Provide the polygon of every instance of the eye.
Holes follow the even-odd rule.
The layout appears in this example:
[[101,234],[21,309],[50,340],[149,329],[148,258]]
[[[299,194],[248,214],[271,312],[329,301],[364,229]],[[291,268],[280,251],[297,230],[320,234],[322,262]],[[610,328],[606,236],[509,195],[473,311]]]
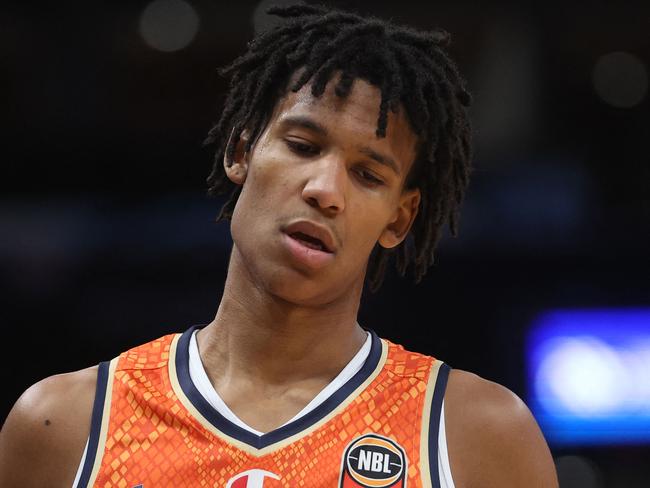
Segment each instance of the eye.
[[379,186],[384,184],[383,180],[377,177],[371,172],[362,168],[357,170],[357,174],[363,181],[365,183],[371,186]]
[[318,154],[320,149],[318,147],[311,144],[290,139],[286,139],[285,141],[288,147],[295,153],[299,155],[306,156],[312,156]]

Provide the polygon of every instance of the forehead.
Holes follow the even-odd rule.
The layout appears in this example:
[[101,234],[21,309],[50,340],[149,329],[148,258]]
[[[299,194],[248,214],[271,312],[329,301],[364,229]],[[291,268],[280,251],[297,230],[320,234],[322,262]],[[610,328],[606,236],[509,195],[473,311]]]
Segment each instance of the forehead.
[[381,99],[381,92],[379,88],[361,79],[356,79],[347,97],[340,97],[334,92],[339,76],[335,76],[329,81],[323,94],[319,97],[313,97],[310,84],[306,84],[297,92],[290,91],[278,102],[270,123],[281,123],[284,119],[295,116],[308,117],[326,128],[328,135],[338,139],[343,143],[360,144],[372,147],[383,152],[387,152],[401,164],[406,173],[415,159],[418,139],[411,127],[401,104],[396,114],[389,110],[387,122],[386,137],[376,136]]

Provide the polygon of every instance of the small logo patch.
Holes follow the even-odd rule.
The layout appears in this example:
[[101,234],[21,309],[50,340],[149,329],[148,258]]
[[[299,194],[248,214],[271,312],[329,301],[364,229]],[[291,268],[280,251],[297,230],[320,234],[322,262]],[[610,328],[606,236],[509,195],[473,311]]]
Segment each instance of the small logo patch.
[[226,484],[226,488],[264,488],[266,479],[280,480],[280,476],[274,473],[265,470],[257,469],[252,469],[241,473],[230,479]]
[[386,488],[390,487],[405,488],[407,467],[406,457],[402,448],[392,440],[376,434],[367,434],[355,439],[346,449],[343,455],[339,488]]

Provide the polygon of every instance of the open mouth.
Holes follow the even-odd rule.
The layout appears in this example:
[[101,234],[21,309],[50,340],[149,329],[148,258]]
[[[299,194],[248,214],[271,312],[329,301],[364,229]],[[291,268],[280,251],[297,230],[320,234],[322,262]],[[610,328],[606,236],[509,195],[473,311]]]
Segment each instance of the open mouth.
[[290,237],[299,242],[306,247],[323,252],[332,253],[323,243],[320,239],[314,237],[301,232],[295,232],[288,235],[291,236]]

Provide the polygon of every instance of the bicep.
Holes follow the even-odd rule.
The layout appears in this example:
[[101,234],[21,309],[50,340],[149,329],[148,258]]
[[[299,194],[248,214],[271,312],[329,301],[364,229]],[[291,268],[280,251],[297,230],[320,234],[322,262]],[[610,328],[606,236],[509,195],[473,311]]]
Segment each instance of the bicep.
[[555,467],[550,451],[539,427],[529,410],[519,398],[511,394],[514,398],[507,400],[502,417],[508,417],[497,421],[496,429],[488,429],[486,436],[494,448],[494,453],[500,455],[492,457],[492,462],[488,464],[489,470],[488,475],[493,481],[490,486],[509,487],[556,488],[558,484]]

